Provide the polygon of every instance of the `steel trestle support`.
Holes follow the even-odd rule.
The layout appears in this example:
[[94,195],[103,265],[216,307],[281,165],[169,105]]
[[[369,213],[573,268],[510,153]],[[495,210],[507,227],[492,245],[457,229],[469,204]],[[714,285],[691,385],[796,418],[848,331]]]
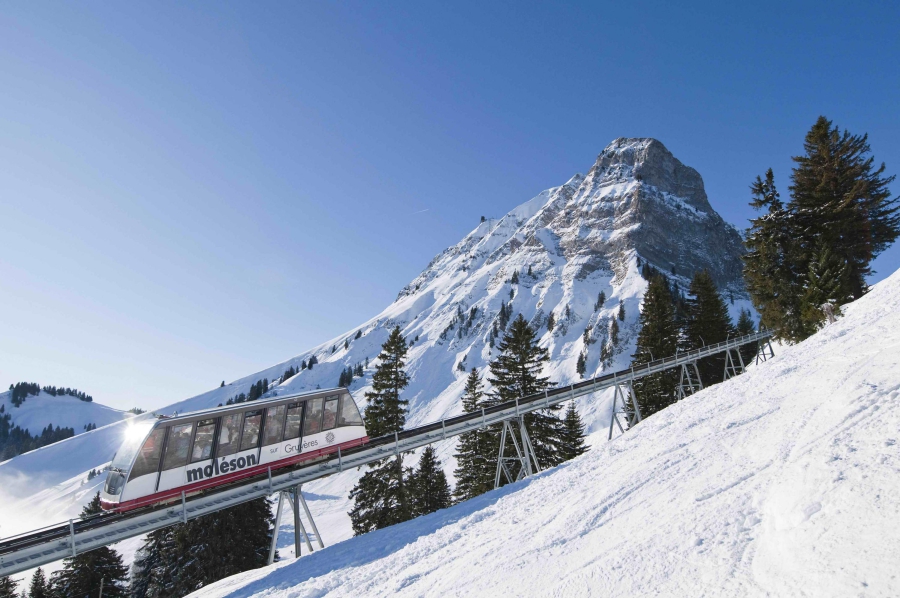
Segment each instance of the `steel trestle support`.
[[678,390],[678,400],[681,400],[690,395],[698,391],[703,389],[702,381],[696,361],[689,363],[682,363],[681,368]]
[[[495,489],[500,487],[502,473],[510,484],[541,470],[539,463],[525,425],[523,415],[511,420],[518,422],[519,434],[518,440],[510,420],[503,420],[497,466],[494,485]],[[516,452],[516,456],[506,456],[507,439],[511,440]],[[517,463],[518,469],[514,469]],[[517,472],[513,475],[513,469]]]
[[[0,577],[27,570],[102,546],[108,545],[253,500],[293,489],[299,485],[346,470],[380,460],[391,454],[408,452],[446,438],[450,438],[490,426],[518,420],[525,414],[557,405],[569,400],[617,387],[627,381],[630,386],[617,389],[615,419],[619,413],[628,414],[630,426],[641,420],[630,384],[636,380],[691,363],[706,357],[723,353],[729,349],[755,343],[773,355],[768,340],[773,333],[761,331],[623,370],[480,410],[419,426],[388,437],[374,438],[361,447],[324,456],[322,461],[299,465],[293,469],[274,470],[239,485],[230,486],[165,505],[121,514],[111,513],[89,519],[60,523],[0,541]],[[526,448],[520,446],[515,460],[530,461],[539,470],[529,438]],[[510,424],[506,434],[516,431]],[[628,409],[629,398],[634,406]],[[526,449],[530,459],[524,459]]]
[[[640,422],[642,418],[636,396],[634,392],[632,378],[627,378],[621,381],[617,381],[614,392],[614,397],[610,421],[608,440],[612,438],[614,426],[618,427],[622,434],[628,429]],[[627,427],[623,427],[618,415],[622,415]]]
[[724,381],[744,372],[745,368],[742,356],[740,352],[740,348],[728,348],[725,352]]
[[299,513],[301,505],[306,515],[320,548],[324,548],[323,541],[303,495],[299,485],[278,493],[278,505],[276,511],[275,523],[269,551],[268,564],[272,564],[274,561],[285,496],[292,509],[294,524],[294,536],[295,558],[301,556],[302,540],[306,543],[309,553],[313,552],[310,536],[307,532]]
[[774,357],[774,352],[771,345],[770,338],[762,339],[757,341],[757,351],[755,361],[757,365],[762,362]]

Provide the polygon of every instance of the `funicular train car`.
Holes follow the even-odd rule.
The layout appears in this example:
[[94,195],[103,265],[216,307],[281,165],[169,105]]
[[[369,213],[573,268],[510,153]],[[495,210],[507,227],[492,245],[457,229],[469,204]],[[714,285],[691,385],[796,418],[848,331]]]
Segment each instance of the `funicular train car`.
[[181,499],[182,492],[189,495],[290,465],[363,444],[368,440],[360,413],[350,394],[343,387],[254,401],[135,423],[127,430],[125,440],[113,458],[107,480],[100,498],[103,509],[122,512]]

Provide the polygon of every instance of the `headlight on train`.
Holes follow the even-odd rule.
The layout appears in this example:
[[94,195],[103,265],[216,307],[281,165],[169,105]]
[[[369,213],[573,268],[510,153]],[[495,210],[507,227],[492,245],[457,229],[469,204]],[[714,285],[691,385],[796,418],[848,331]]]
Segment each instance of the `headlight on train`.
[[105,487],[105,492],[110,495],[119,495],[124,487],[125,479],[125,475],[122,473],[114,471],[110,471],[108,474]]

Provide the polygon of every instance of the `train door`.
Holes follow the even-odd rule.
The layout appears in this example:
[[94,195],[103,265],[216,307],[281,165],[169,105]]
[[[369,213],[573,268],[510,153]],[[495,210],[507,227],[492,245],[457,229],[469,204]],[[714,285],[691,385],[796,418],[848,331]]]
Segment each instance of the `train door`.
[[184,485],[185,475],[185,468],[188,463],[193,436],[194,422],[189,423],[177,424],[168,427],[168,431],[164,453],[162,468],[157,487],[157,491],[163,491]]
[[306,408],[304,416],[301,443],[302,441],[302,452],[310,452],[318,449],[319,439],[315,436],[322,431],[322,422],[324,406],[324,397],[306,400]]
[[300,436],[303,418],[304,403],[299,402],[286,405],[285,423],[282,446],[283,457],[287,457],[299,454],[300,450]]
[[260,463],[271,463],[283,459],[286,455],[283,444],[283,438],[287,405],[283,404],[269,407],[266,410],[261,446]]

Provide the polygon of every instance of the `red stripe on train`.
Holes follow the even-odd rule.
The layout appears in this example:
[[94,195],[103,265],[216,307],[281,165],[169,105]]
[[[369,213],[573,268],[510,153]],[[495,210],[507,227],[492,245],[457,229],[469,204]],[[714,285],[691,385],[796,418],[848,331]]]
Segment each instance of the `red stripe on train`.
[[335,453],[339,448],[342,450],[355,447],[368,442],[368,435],[347,442],[262,465],[258,465],[254,467],[187,485],[181,486],[124,502],[115,502],[101,501],[101,506],[104,510],[122,512],[164,501],[171,498],[180,498],[181,492],[191,493],[200,491],[265,472],[270,468],[274,470],[328,454]]

